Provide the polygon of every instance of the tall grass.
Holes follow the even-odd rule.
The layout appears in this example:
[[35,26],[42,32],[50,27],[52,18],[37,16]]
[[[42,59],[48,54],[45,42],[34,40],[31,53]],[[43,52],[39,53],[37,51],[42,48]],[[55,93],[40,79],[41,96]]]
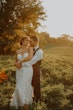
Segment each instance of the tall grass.
[[[44,58],[42,62],[41,69],[41,85],[42,99],[41,103],[36,104],[38,105],[32,105],[34,106],[30,108],[36,110],[73,110],[73,48],[71,47],[50,47],[43,49],[44,53]],[[7,80],[0,84],[0,105],[2,106],[6,106],[8,104],[9,100],[10,99],[15,87],[15,72],[16,68],[13,65],[15,60],[15,56],[0,56],[0,62],[1,60],[0,66],[0,70],[5,70],[8,76],[8,80]]]

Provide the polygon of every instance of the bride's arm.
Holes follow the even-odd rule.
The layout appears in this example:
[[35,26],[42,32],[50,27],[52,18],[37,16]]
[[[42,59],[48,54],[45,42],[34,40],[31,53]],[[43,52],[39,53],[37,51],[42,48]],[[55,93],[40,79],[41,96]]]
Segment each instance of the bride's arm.
[[25,58],[20,61],[20,63],[26,62],[32,59],[34,51],[33,53],[33,47],[29,47],[28,53],[28,57]]

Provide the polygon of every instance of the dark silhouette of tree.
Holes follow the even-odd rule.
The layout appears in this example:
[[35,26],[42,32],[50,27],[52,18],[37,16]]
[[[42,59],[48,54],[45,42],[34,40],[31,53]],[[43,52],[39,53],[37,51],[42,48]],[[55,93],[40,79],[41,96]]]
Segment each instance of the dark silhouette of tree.
[[[4,52],[5,50],[8,51],[6,50],[10,51],[11,46],[13,46],[13,41],[14,43],[19,40],[20,37],[19,36],[18,31],[22,32],[28,35],[31,35],[31,33],[35,32],[38,27],[40,24],[40,20],[44,20],[45,18],[45,14],[40,0],[1,0],[0,3],[0,46],[1,44],[0,48],[1,52]],[[10,36],[12,36],[12,39],[10,39]]]

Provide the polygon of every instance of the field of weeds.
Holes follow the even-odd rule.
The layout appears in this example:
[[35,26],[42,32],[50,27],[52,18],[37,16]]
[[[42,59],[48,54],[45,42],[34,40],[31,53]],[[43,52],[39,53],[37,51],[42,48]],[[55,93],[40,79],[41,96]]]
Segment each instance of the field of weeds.
[[[44,58],[42,62],[41,69],[41,86],[42,98],[41,105],[39,102],[36,106],[35,104],[29,109],[32,110],[73,110],[73,48],[71,47],[51,47],[43,50],[44,52]],[[2,80],[2,82],[0,82],[0,106],[1,110],[4,108],[2,107],[7,107],[8,104],[14,90],[15,86],[15,73],[16,69],[13,64],[14,64],[15,58],[15,56],[10,56],[10,55],[8,56],[0,56],[0,71],[5,71],[6,74],[8,78],[6,80]],[[13,108],[12,110],[14,110]]]

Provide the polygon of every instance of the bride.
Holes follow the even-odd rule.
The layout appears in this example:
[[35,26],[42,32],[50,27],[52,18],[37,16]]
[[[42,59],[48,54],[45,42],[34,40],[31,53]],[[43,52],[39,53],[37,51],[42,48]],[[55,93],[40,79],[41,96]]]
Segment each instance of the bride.
[[33,98],[32,100],[32,95],[33,91],[31,83],[32,82],[33,70],[32,66],[19,68],[20,67],[17,67],[17,63],[21,62],[23,59],[26,59],[26,61],[30,60],[33,56],[33,47],[31,47],[29,46],[30,42],[30,41],[29,37],[23,37],[20,42],[20,45],[22,46],[19,50],[18,49],[16,53],[17,53],[16,57],[16,61],[15,65],[17,68],[16,73],[16,83],[15,90],[13,94],[13,96],[10,103],[10,106],[16,107],[17,110],[19,106],[20,107],[24,107],[25,110],[29,110],[29,104],[32,104]]

